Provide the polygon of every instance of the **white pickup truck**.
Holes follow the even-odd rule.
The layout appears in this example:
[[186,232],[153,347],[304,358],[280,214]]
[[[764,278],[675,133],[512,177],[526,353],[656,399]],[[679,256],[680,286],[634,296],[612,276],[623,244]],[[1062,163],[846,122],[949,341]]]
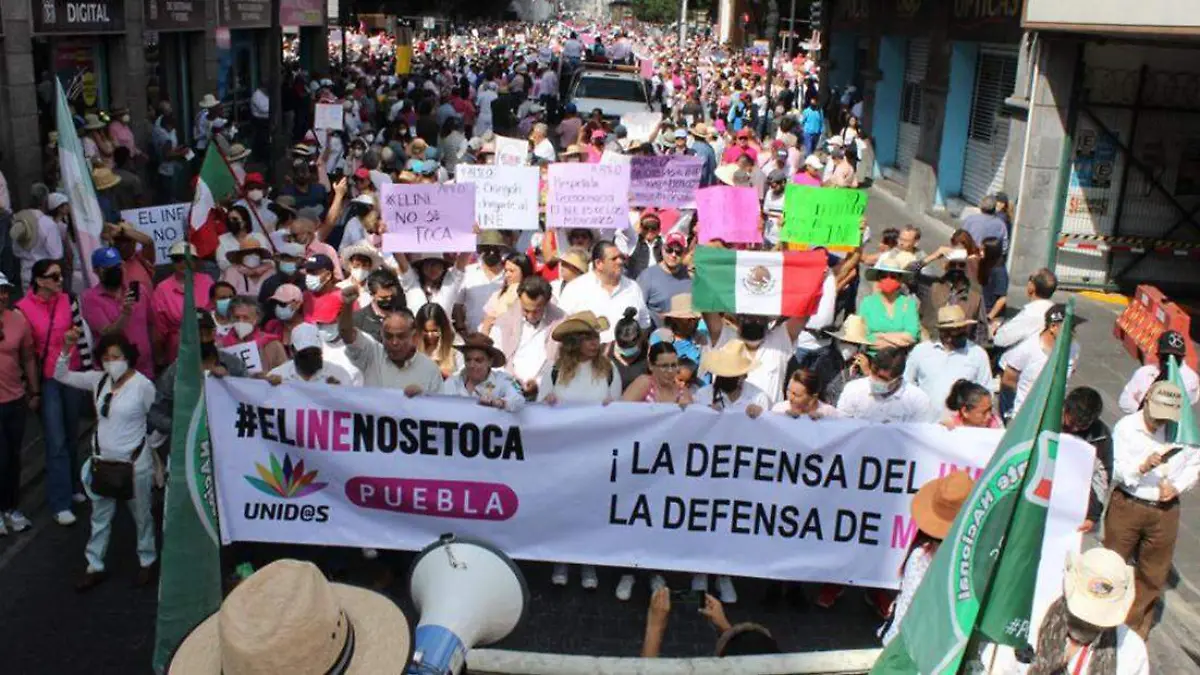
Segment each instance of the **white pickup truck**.
[[622,115],[633,112],[652,112],[653,108],[646,85],[635,67],[616,66],[584,63],[573,79],[567,100],[574,103],[582,117],[587,118],[593,110],[600,109],[606,120],[619,120]]

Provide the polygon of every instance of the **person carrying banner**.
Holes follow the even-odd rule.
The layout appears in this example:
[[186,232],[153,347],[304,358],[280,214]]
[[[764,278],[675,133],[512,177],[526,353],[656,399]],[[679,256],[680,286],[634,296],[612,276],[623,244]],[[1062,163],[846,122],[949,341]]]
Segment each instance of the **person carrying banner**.
[[553,336],[553,330],[567,317],[551,299],[552,293],[550,285],[543,277],[533,276],[523,280],[517,288],[517,301],[503,314],[498,317],[489,335],[495,345],[506,357],[506,370],[518,380],[528,400],[537,399],[540,383],[557,358],[559,343]]
[[511,412],[517,412],[524,407],[526,401],[520,386],[512,376],[502,370],[506,360],[504,354],[494,346],[491,339],[480,333],[466,335],[462,343],[452,347],[462,354],[463,366],[457,373],[446,379],[441,390],[444,395],[478,398],[480,404]]
[[1082,533],[1090,531],[1101,521],[1104,510],[1110,499],[1113,486],[1113,448],[1112,431],[1100,417],[1103,411],[1103,402],[1100,392],[1090,387],[1076,387],[1069,392],[1064,400],[1063,420],[1062,427],[1063,432],[1075,435],[1092,446],[1095,452],[1094,465],[1086,519],[1079,529]]
[[394,310],[385,317],[381,325],[383,339],[379,341],[355,327],[354,308],[359,292],[357,288],[348,287],[341,289],[342,305],[338,320],[339,337],[346,346],[346,355],[352,364],[362,372],[364,386],[398,389],[410,397],[426,393],[441,392],[443,378],[439,366],[417,349],[416,336],[417,325],[412,313],[406,309]]
[[270,371],[266,379],[274,385],[278,385],[284,382],[311,382],[335,385],[351,385],[353,381],[352,375],[342,367],[335,363],[327,362],[323,355],[324,342],[316,325],[309,323],[302,323],[291,330],[290,341],[292,348],[292,359]]

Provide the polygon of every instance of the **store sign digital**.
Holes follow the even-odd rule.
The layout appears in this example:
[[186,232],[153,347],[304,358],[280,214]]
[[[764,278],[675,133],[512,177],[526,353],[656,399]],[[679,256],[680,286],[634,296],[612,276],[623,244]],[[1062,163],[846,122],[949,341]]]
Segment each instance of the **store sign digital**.
[[42,34],[100,33],[123,32],[125,13],[123,0],[94,0],[86,2],[77,2],[69,0],[42,0],[33,5],[34,32]]

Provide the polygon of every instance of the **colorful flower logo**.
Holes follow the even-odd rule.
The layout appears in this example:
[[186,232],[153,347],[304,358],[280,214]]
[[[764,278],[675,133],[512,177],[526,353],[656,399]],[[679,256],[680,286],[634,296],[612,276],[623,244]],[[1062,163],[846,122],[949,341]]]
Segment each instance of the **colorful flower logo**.
[[318,475],[316,470],[306,473],[303,460],[293,464],[289,455],[285,454],[282,466],[274,454],[270,454],[270,469],[260,464],[255,465],[259,477],[245,476],[246,480],[259,491],[272,496],[287,499],[298,499],[314,494],[327,486],[328,482],[314,482]]

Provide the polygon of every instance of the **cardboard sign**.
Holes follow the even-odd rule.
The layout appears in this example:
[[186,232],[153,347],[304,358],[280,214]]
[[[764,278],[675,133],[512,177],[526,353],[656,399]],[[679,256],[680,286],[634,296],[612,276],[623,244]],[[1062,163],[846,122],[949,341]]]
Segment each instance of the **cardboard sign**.
[[470,165],[460,164],[456,170],[456,180],[460,183],[471,183],[475,185],[475,219],[481,229],[537,230],[539,218],[539,169],[535,167],[499,167],[492,165]]
[[331,129],[342,130],[344,118],[343,115],[343,108],[341,104],[325,104],[317,103],[315,109],[313,129]]
[[495,136],[495,147],[494,164],[500,166],[524,166],[529,164],[529,142],[523,139],[518,139],[501,136]]
[[428,252],[433,253],[474,251],[476,247],[475,222],[475,185],[468,183],[455,184],[386,184],[381,191],[381,215],[387,227],[382,248],[383,252]]
[[703,168],[703,159],[692,156],[669,155],[667,156],[638,156],[632,158],[631,167],[630,205],[678,208],[695,208],[695,196],[699,186]]
[[625,229],[629,226],[628,211],[628,196],[630,180],[630,164],[605,164],[558,163],[550,166],[548,175],[547,228]]
[[652,135],[662,120],[662,112],[629,112],[621,117],[621,124],[625,126],[628,132],[628,140],[633,141],[653,141]]
[[868,196],[865,190],[842,188],[802,186],[790,183],[785,189],[784,226],[780,238],[785,242],[842,249],[852,249],[858,247],[862,241],[860,226],[867,208]]
[[187,226],[187,218],[191,203],[179,203],[126,210],[121,212],[122,220],[131,224],[151,238],[154,243],[157,262],[167,261],[170,246],[184,239]]
[[752,187],[714,186],[696,191],[697,214],[699,225],[699,241],[704,244],[716,239],[729,243],[762,243],[762,235],[760,228],[760,209],[756,190]]
[[249,341],[221,348],[222,351],[239,359],[247,369],[248,373],[252,375],[261,373],[263,370],[261,356],[259,348],[256,342]]

